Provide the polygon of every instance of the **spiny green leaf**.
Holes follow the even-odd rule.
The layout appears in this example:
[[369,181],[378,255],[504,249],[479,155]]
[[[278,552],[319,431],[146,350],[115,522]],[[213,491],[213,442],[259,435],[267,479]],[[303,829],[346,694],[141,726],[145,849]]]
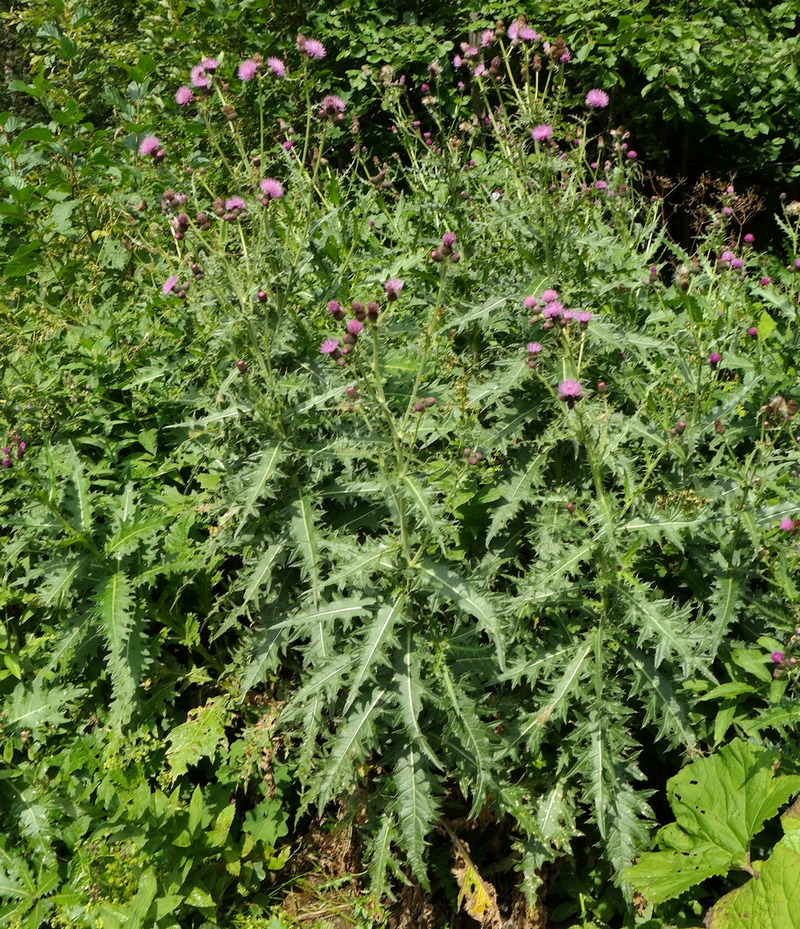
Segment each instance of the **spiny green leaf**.
[[316,798],[318,809],[322,809],[333,795],[334,784],[337,793],[353,781],[353,768],[356,762],[362,760],[373,748],[373,730],[377,717],[383,714],[383,699],[386,693],[385,688],[376,688],[346,721],[333,740],[329,755],[323,763],[319,776],[319,786],[314,787],[312,796]]
[[357,667],[355,676],[350,686],[350,692],[342,712],[344,716],[358,697],[362,683],[368,677],[375,677],[375,659],[383,656],[385,661],[385,650],[389,647],[397,645],[397,638],[394,632],[394,626],[402,617],[407,597],[399,595],[393,604],[382,606],[369,622],[363,644],[356,655]]
[[126,720],[132,711],[134,698],[142,662],[142,642],[135,626],[134,605],[131,582],[124,573],[118,572],[109,576],[103,581],[94,597],[97,618],[108,649],[108,663],[114,688],[115,705],[121,720]]
[[247,488],[243,506],[242,519],[233,537],[237,537],[246,523],[246,517],[255,510],[255,505],[263,495],[274,496],[274,489],[270,488],[270,481],[284,457],[284,450],[282,446],[276,443],[266,445],[255,467],[246,474],[245,483]]
[[500,621],[491,602],[486,598],[475,592],[467,581],[448,566],[425,559],[419,566],[420,571],[432,579],[439,589],[455,602],[458,607],[476,618],[484,629],[494,640],[500,670],[504,670],[504,642]]
[[434,796],[434,779],[426,767],[421,753],[410,745],[395,763],[392,779],[397,790],[396,810],[404,854],[413,873],[425,889],[430,889],[424,857],[427,836],[438,811]]

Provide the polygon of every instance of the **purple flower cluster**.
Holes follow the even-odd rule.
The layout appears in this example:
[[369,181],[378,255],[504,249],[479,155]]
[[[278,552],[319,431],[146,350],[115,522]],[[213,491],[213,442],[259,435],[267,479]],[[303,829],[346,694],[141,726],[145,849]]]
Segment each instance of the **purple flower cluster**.
[[223,221],[229,221],[246,216],[246,204],[244,200],[241,196],[234,196],[226,199],[224,203],[225,213],[223,216]]
[[343,117],[346,107],[345,101],[337,95],[330,94],[325,96],[321,102],[318,113],[319,119],[326,119],[332,121],[341,121],[345,118]]
[[457,241],[456,233],[447,232],[442,235],[442,243],[438,248],[430,252],[430,259],[438,263],[442,261],[448,257],[451,263],[459,263],[461,259],[461,254],[453,249]]
[[204,90],[210,86],[212,77],[212,72],[218,68],[219,62],[214,58],[209,57],[203,59],[200,63],[192,68],[190,72],[190,81],[193,87]]
[[175,275],[170,275],[162,286],[161,291],[163,296],[173,295],[179,299],[185,299],[188,290],[190,285],[188,281],[179,284],[179,278]]
[[728,250],[724,250],[721,254],[719,260],[719,264],[724,267],[727,267],[731,269],[741,269],[745,262],[741,259],[736,257],[732,251]]
[[555,325],[565,328],[573,321],[578,323],[581,330],[585,330],[588,326],[589,322],[594,318],[592,312],[566,309],[559,300],[558,292],[549,288],[544,290],[539,298],[532,296],[526,297],[523,301],[524,307],[532,312],[529,323],[534,324],[539,318],[542,322],[542,328],[546,330],[550,329]]
[[553,134],[553,129],[551,125],[547,124],[540,124],[531,131],[531,137],[536,142],[542,142],[551,139]]
[[437,401],[435,397],[430,396],[428,397],[420,397],[416,399],[412,407],[415,412],[422,412],[435,406]]
[[[16,458],[21,461],[23,458],[27,447],[27,443],[21,439],[17,432],[10,436],[11,445],[16,447]],[[6,446],[1,449],[2,458],[0,461],[1,467],[10,468],[13,464],[13,452],[11,446]]]
[[269,57],[266,62],[268,70],[271,72],[274,77],[281,79],[285,78],[287,73],[286,67],[283,61],[276,57]]
[[[365,319],[373,323],[377,321],[380,313],[380,308],[376,302],[370,301],[365,305],[359,301],[352,301],[351,306],[352,318],[346,320],[344,334],[341,341],[341,347],[338,339],[332,338],[324,340],[319,347],[320,352],[331,356],[340,366],[345,364],[346,358],[355,348],[359,336],[364,328]],[[328,313],[338,322],[345,321],[346,317],[346,310],[335,300],[330,300],[327,306]],[[399,284],[398,293],[403,285],[403,281],[389,281],[386,286]],[[390,291],[387,288],[387,299],[391,299],[389,295]]]

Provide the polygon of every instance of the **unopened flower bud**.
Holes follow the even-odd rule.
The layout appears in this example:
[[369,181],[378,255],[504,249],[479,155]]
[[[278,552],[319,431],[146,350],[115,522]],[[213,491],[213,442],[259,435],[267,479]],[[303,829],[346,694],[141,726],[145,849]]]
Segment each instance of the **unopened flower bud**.
[[245,361],[240,359],[235,362],[235,366],[241,374],[246,375],[249,371],[249,366]]

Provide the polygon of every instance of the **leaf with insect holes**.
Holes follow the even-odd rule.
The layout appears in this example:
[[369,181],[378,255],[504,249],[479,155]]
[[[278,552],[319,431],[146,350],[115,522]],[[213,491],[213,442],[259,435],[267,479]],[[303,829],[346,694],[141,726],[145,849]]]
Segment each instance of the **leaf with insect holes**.
[[750,844],[752,839],[789,798],[800,790],[800,775],[776,776],[775,771],[778,753],[773,750],[756,747],[737,739],[712,756],[697,760],[667,782],[667,796],[677,821],[658,830],[657,839],[662,851],[643,853],[638,863],[626,870],[625,876],[648,900],[657,903],[674,898],[709,877],[725,875],[732,868],[750,868]]

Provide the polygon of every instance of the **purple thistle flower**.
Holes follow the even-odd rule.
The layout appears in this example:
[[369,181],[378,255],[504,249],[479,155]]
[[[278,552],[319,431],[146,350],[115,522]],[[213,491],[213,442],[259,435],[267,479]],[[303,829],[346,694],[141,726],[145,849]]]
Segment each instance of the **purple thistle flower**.
[[609,95],[604,91],[600,89],[591,89],[586,95],[585,100],[585,104],[593,108],[601,109],[607,107],[609,103]]
[[735,258],[734,253],[728,250],[726,250],[721,253],[720,257],[720,261],[727,263],[729,263]]
[[548,124],[540,124],[531,131],[531,136],[534,141],[538,142],[545,141],[551,138],[553,134],[552,126]]
[[239,64],[238,69],[238,76],[241,81],[247,82],[253,79],[257,73],[259,65],[254,59],[246,59]]
[[597,180],[594,184],[595,189],[600,190],[604,190],[608,188],[608,183],[601,180]]
[[166,296],[167,295],[173,292],[177,285],[179,280],[178,276],[172,275],[167,278],[167,279],[162,286],[162,294]]
[[462,59],[459,55],[455,55],[452,62],[454,70],[460,69],[463,63]]
[[456,244],[457,238],[455,234],[451,232],[445,232],[442,237],[442,245],[446,248],[453,248],[451,247]]
[[391,279],[385,283],[384,287],[387,299],[390,303],[398,299],[400,291],[404,288],[404,281],[399,279]]
[[542,302],[546,303],[550,303],[558,300],[558,294],[555,290],[551,289],[547,289],[542,293],[541,298]]
[[767,277],[763,277],[760,281],[760,286],[764,287],[771,283],[771,278]]
[[322,103],[320,103],[319,112],[320,117],[331,119],[340,119],[346,108],[344,100],[335,94],[329,94],[322,98]]
[[276,199],[281,198],[284,194],[284,189],[281,183],[275,179],[270,177],[271,178],[264,178],[260,183],[260,188],[265,197],[272,199]]
[[637,157],[637,152],[633,150],[629,150],[626,154],[626,157],[631,160],[635,160]]
[[566,403],[570,409],[577,402],[584,398],[582,388],[579,382],[575,380],[568,379],[559,383],[558,388],[558,400]]
[[139,153],[142,155],[153,155],[160,149],[160,140],[155,136],[146,136],[139,145]]
[[177,104],[181,106],[185,106],[191,104],[195,98],[190,87],[183,85],[176,92],[175,97]]
[[214,70],[220,65],[217,59],[210,57],[206,57],[201,62],[201,67],[207,70]]
[[545,319],[550,319],[560,317],[564,311],[563,305],[557,301],[551,301],[546,304],[542,314]]
[[716,352],[712,352],[708,357],[708,363],[712,370],[716,369],[721,360],[721,355]]
[[520,24],[518,20],[514,20],[508,28],[507,33],[509,39],[513,40],[517,39],[519,34]]
[[586,329],[589,323],[593,318],[593,314],[589,311],[577,311],[572,313],[572,317],[579,323],[581,329]]
[[210,79],[206,71],[202,65],[195,65],[190,72],[190,80],[192,85],[197,88],[204,88],[208,87],[210,83]]
[[284,78],[286,75],[286,67],[283,61],[276,57],[269,57],[267,60],[267,66],[269,71],[277,78]]
[[773,663],[779,664],[783,662],[785,658],[784,653],[778,650],[771,653],[770,657]]
[[794,525],[794,521],[790,518],[785,518],[780,521],[779,526],[781,530],[789,532],[793,531]]
[[758,335],[758,329],[754,327],[752,327],[748,329],[748,333],[752,339],[757,339]]
[[486,29],[482,31],[480,43],[482,48],[486,48],[490,46],[494,43],[495,38],[494,29]]
[[518,30],[518,36],[521,40],[528,41],[537,41],[542,37],[531,27],[526,25],[524,26],[520,26]]
[[322,342],[319,348],[320,353],[331,355],[337,351],[339,347],[339,343],[338,339],[329,339]]
[[748,244],[752,244],[755,240],[755,236],[749,233],[744,236],[744,242]]
[[235,196],[225,200],[225,209],[228,211],[236,211],[243,210],[246,204],[243,198],[239,196]]
[[364,326],[363,322],[362,322],[357,319],[349,319],[346,325],[347,332],[351,335],[356,336],[363,330]]
[[540,343],[536,342],[531,342],[526,345],[526,350],[529,355],[534,356],[542,351],[543,347]]
[[534,296],[526,296],[523,301],[523,306],[527,309],[535,309],[538,304],[538,299]]
[[326,50],[323,44],[317,40],[313,39],[307,39],[303,41],[303,46],[300,50],[306,54],[309,58],[318,59],[323,59],[326,55]]
[[743,267],[744,263],[743,259],[737,258],[731,259],[730,265],[731,269],[739,269]]

